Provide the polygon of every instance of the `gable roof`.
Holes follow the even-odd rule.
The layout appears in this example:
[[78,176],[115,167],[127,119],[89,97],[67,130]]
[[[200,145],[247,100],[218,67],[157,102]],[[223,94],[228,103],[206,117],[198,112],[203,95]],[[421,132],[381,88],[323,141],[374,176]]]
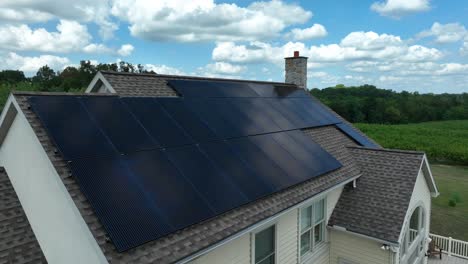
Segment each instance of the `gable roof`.
[[425,157],[423,152],[393,150],[383,149],[372,149],[360,147],[347,147],[362,172],[362,176],[358,180],[356,189],[348,186],[344,189],[329,221],[329,225],[344,228],[348,231],[375,238],[397,244],[415,184]]
[[0,263],[16,263],[20,264],[35,263],[47,263],[40,247],[18,198],[5,169],[0,166]]

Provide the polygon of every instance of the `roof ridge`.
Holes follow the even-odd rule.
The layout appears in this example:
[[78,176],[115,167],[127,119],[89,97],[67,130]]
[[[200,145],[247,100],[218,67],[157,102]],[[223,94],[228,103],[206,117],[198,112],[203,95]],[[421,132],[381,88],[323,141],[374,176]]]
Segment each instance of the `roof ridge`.
[[12,92],[11,90],[11,94],[21,96],[35,95],[46,96],[118,96],[118,94],[97,93],[88,93],[68,92],[48,92],[28,91],[17,91],[13,90]]
[[222,81],[245,82],[257,83],[270,84],[274,84],[292,86],[297,86],[297,85],[290,83],[280,82],[266,81],[252,80],[244,79],[222,78],[208,77],[204,77],[185,75],[178,75],[162,74],[138,73],[122,72],[108,71],[99,71],[103,74],[123,75],[140,76],[154,77],[159,78],[159,77],[174,78],[182,78],[186,79],[203,80]]
[[346,146],[346,148],[351,148],[365,150],[373,151],[388,152],[398,153],[407,154],[418,154],[425,155],[426,153],[422,151],[407,150],[397,149],[379,148],[375,148],[360,146]]

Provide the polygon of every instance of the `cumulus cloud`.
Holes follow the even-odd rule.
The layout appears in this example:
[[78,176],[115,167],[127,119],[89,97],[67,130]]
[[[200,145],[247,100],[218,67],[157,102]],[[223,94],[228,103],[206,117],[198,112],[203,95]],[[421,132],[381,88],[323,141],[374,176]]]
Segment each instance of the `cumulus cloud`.
[[36,72],[41,66],[47,65],[53,69],[60,70],[71,63],[69,58],[50,55],[42,55],[34,57],[26,56],[22,56],[17,54],[13,52],[8,52],[10,53],[0,56],[0,60],[2,61],[1,67],[4,69],[18,69],[25,72],[27,74],[31,74]]
[[292,29],[290,33],[286,34],[286,38],[291,38],[294,40],[304,40],[320,38],[327,36],[328,33],[324,26],[320,24],[313,24],[313,26],[304,29],[296,28]]
[[146,64],[144,66],[146,70],[151,71],[153,71],[158,74],[162,74],[179,75],[188,75],[183,71],[181,70],[170,66],[164,65]]
[[244,72],[246,70],[246,66],[236,65],[230,63],[224,62],[216,62],[211,64],[207,64],[206,66],[199,69],[200,70],[206,74],[214,75],[215,74],[226,74],[230,75],[237,74]]
[[133,53],[134,47],[134,46],[130,44],[126,44],[122,45],[120,49],[116,52],[121,56],[127,56],[131,55],[132,51]]
[[420,32],[417,36],[418,38],[431,37],[435,37],[435,41],[438,43],[451,43],[456,42],[462,40],[466,35],[467,37],[468,32],[464,26],[459,23],[454,23],[442,24],[435,22],[430,29]]
[[67,52],[79,50],[89,43],[91,36],[88,32],[86,26],[79,24],[78,22],[65,20],[61,20],[57,26],[57,32],[48,32],[45,28],[32,29],[26,25],[8,25],[0,27],[0,48],[11,50],[30,50],[46,52]]
[[383,2],[374,2],[371,6],[371,10],[376,12],[383,16],[387,16],[395,18],[399,18],[406,15],[419,12],[427,11],[431,8],[430,4],[430,0],[386,0]]
[[466,37],[465,38],[465,39],[461,48],[460,49],[460,53],[463,55],[468,55],[468,36]]
[[352,32],[345,37],[339,44],[317,45],[307,46],[301,42],[289,42],[281,46],[276,46],[263,42],[251,42],[247,45],[243,44],[237,44],[233,42],[219,42],[213,50],[212,57],[215,61],[221,61],[237,63],[252,63],[271,62],[280,65],[283,63],[283,58],[291,55],[296,50],[300,51],[301,55],[309,57],[310,63],[334,63],[346,61],[369,60],[393,60],[416,61],[431,61],[440,59],[444,56],[439,50],[418,45],[409,46],[397,36],[382,34],[380,35],[373,32]]
[[99,53],[112,54],[123,56],[129,56],[134,48],[129,44],[122,45],[120,49],[111,48],[101,43],[91,43],[92,38],[86,26],[75,21],[64,20],[60,20],[56,27],[56,32],[50,32],[43,28],[32,29],[28,25],[20,24],[21,25],[11,24],[0,26],[0,49],[12,51],[34,51],[54,53],[60,53],[81,52],[93,54]]
[[304,23],[311,17],[312,13],[295,4],[290,4],[277,0],[266,2],[255,2],[246,7],[241,7],[235,4],[222,3],[217,5],[213,0],[184,1],[180,0],[146,1],[134,1],[114,0],[111,11],[113,15],[129,23],[129,28],[132,35],[144,39],[158,41],[173,41],[186,42],[209,41],[236,41],[245,40],[249,41],[272,38],[278,36],[287,26]]

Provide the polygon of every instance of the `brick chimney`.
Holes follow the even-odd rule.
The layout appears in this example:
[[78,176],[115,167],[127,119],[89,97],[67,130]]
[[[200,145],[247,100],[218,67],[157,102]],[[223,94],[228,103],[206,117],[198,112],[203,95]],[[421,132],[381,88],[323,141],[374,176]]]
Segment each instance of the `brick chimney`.
[[307,57],[300,56],[298,51],[294,51],[294,56],[285,58],[285,83],[291,83],[295,84],[304,89],[308,88],[307,87]]

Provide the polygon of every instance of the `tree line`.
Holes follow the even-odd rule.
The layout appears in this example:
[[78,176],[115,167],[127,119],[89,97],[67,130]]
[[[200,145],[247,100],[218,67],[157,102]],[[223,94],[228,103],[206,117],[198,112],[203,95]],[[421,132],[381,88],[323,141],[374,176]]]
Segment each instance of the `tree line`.
[[[311,94],[315,96],[349,121],[355,123],[369,123],[392,124],[415,123],[428,121],[468,119],[468,93],[458,94],[421,94],[417,92],[397,92],[390,90],[380,89],[372,85],[367,85],[348,87],[341,85],[322,89],[311,89]],[[120,72],[153,73],[140,64],[135,65],[124,61],[117,63],[101,63],[96,65],[88,61],[82,60],[78,67],[70,66],[60,71],[55,71],[46,65],[40,68],[34,76],[26,77],[22,71],[14,70],[6,70],[0,71],[0,108],[4,104],[11,90],[28,91],[73,92],[79,92],[84,90],[98,71],[115,71]]]
[[417,92],[396,92],[392,90],[380,89],[372,85],[365,85],[353,87],[347,87],[343,85],[322,89],[312,89],[310,93],[319,99],[349,121],[355,123],[403,124],[406,123],[416,123],[430,121],[468,119],[468,93],[456,94],[421,94]]
[[128,62],[122,61],[118,63],[106,63],[94,64],[89,61],[84,60],[77,66],[69,66],[60,71],[55,71],[47,65],[45,65],[38,69],[35,75],[31,77],[26,77],[23,71],[15,70],[6,70],[0,71],[0,110],[2,109],[10,92],[14,90],[19,91],[32,91],[55,92],[83,92],[98,71],[134,72],[137,73],[155,73],[147,69],[141,64],[133,64]]

